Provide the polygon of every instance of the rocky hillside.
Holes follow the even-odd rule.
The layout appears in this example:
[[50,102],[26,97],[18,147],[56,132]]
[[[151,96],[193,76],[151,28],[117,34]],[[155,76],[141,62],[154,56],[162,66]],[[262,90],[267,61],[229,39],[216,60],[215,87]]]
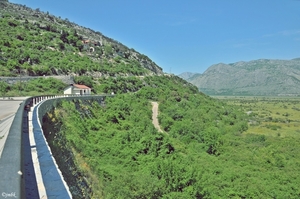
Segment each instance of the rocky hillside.
[[288,95],[300,95],[300,59],[286,60],[280,60],[261,59],[247,62],[240,62],[229,64],[224,64],[222,63],[213,65],[206,70],[202,75],[195,76],[185,79],[198,87],[200,91],[210,95],[252,95],[261,96],[269,95],[267,96]]
[[98,32],[71,22],[67,19],[63,19],[37,9],[34,10],[23,5],[14,4],[1,0],[0,3],[0,35],[1,39],[0,44],[0,76],[16,76],[20,74],[32,76],[53,75],[65,75],[74,74],[81,75],[85,74],[97,76],[127,75],[138,75],[163,74],[162,69],[146,56]]

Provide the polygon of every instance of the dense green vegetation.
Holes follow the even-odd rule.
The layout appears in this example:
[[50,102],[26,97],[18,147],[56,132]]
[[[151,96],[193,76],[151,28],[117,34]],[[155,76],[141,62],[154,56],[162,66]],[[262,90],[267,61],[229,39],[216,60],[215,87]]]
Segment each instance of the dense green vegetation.
[[[52,77],[39,77],[26,81],[22,81],[17,78],[14,84],[10,84],[3,80],[0,80],[0,97],[24,96],[45,95],[62,95],[64,90],[67,85],[60,80]],[[146,83],[143,79],[148,79],[143,77],[129,76],[110,77],[104,78],[94,78],[90,76],[84,75],[82,76],[74,76],[74,82],[78,84],[83,84],[93,89],[92,90],[93,94],[114,93],[122,93],[135,92],[141,89]]]
[[[299,196],[299,176],[297,170],[300,164],[299,156],[300,152],[297,148],[298,141],[288,137],[283,138],[252,134],[243,132],[247,130],[246,115],[234,108],[197,92],[196,88],[184,82],[180,78],[155,76],[144,78],[142,83],[144,87],[135,93],[127,94],[119,94],[112,98],[107,98],[104,107],[96,103],[88,105],[83,102],[75,103],[64,102],[59,109],[49,115],[50,119],[62,124],[61,131],[57,135],[63,136],[67,141],[67,145],[75,155],[78,167],[85,176],[91,176],[88,180],[93,190],[94,197],[113,198],[295,198]],[[159,119],[164,133],[159,133],[152,124],[151,117],[151,101],[159,101]],[[57,147],[66,143],[58,141],[53,143]]]
[[2,97],[23,96],[27,96],[48,95],[52,95],[63,94],[63,90],[67,85],[60,80],[50,77],[44,78],[46,77],[39,77],[41,78],[36,78],[26,82],[18,81],[14,84],[9,84],[4,81],[0,81],[0,96]]

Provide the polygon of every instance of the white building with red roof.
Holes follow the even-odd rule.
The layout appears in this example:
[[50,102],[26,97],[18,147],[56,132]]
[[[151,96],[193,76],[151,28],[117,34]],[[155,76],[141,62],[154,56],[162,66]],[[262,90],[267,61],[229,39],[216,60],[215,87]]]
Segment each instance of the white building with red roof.
[[76,84],[72,84],[70,85],[66,88],[64,90],[64,94],[67,95],[90,95],[91,93],[91,88],[89,88],[89,87],[85,85]]

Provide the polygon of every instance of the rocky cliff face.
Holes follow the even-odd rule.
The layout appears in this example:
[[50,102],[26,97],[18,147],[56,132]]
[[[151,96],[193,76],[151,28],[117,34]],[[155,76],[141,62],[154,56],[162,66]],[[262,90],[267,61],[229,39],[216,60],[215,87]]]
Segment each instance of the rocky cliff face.
[[199,90],[210,95],[283,95],[300,95],[300,59],[286,60],[277,60],[261,59],[247,62],[240,62],[229,64],[224,64],[222,63],[211,66],[201,75],[193,79],[186,79],[190,82],[197,86]]

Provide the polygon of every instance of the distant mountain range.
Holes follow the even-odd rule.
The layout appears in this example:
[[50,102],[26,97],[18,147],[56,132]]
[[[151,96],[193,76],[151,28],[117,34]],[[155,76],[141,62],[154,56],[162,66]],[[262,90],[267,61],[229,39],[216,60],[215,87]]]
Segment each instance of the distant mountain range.
[[186,72],[179,75],[182,78],[197,86],[199,90],[209,95],[232,95],[257,96],[300,95],[300,58],[289,60],[282,60],[262,59],[245,62],[242,61],[230,64],[221,63],[210,66],[203,74],[191,73]]
[[192,78],[194,76],[198,76],[202,74],[199,73],[185,72],[183,73],[182,73],[179,75],[177,75],[183,79],[187,80]]

